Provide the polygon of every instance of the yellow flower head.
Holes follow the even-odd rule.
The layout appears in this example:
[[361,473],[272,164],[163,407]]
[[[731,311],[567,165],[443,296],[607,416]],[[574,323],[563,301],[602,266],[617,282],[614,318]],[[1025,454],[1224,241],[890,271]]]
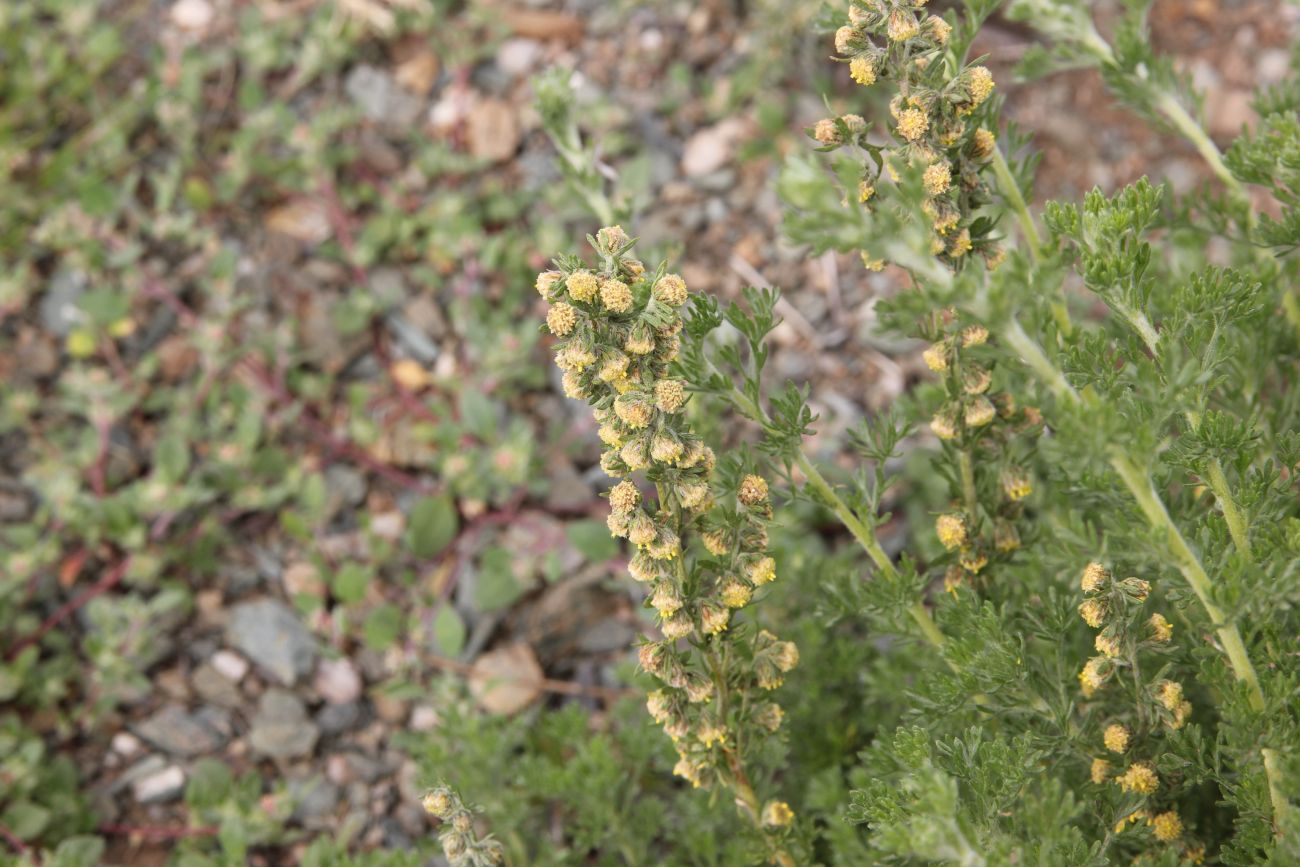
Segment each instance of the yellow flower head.
[[655,385],[654,391],[656,407],[662,412],[669,413],[675,413],[682,407],[686,398],[686,389],[682,380],[674,379],[664,379],[658,381]]
[[1184,700],[1183,686],[1178,682],[1165,680],[1158,685],[1156,693],[1157,699],[1164,708],[1172,712],[1177,710]]
[[794,669],[799,661],[799,654],[797,646],[792,641],[781,641],[775,646],[773,659],[777,668],[783,672],[788,672]]
[[663,621],[660,626],[662,632],[665,638],[672,641],[687,637],[693,632],[694,628],[690,618],[684,614],[680,613]]
[[[669,718],[671,702],[668,696],[661,690],[654,690],[647,695],[646,707],[649,714],[655,722],[662,725]],[[646,645],[643,647],[656,647],[659,645]]]
[[1091,765],[1090,772],[1090,778],[1094,784],[1102,784],[1109,778],[1111,765],[1107,760],[1100,758],[1094,758]]
[[948,355],[949,347],[944,340],[931,345],[923,352],[922,357],[929,369],[935,372],[945,372],[949,366]]
[[730,550],[730,541],[725,531],[721,530],[715,530],[704,533],[701,538],[705,549],[711,554],[715,556],[721,556]]
[[789,826],[794,818],[794,813],[787,803],[780,801],[770,801],[763,807],[761,819],[764,826],[776,828]]
[[991,131],[983,129],[977,129],[973,135],[971,141],[971,154],[975,159],[983,160],[991,157],[996,146],[996,137]]
[[685,687],[689,703],[697,704],[705,702],[712,696],[714,687],[712,680],[701,674],[693,674],[688,676]]
[[842,55],[848,55],[859,41],[859,35],[857,29],[849,25],[845,25],[836,30],[834,41],[836,52]]
[[1121,775],[1114,779],[1123,791],[1147,795],[1154,793],[1158,789],[1159,780],[1154,768],[1146,762],[1133,765]]
[[587,398],[587,394],[581,382],[580,374],[574,370],[567,370],[562,377],[562,390],[565,396],[572,399],[582,400]]
[[619,450],[619,458],[626,464],[629,469],[634,471],[644,469],[650,465],[647,453],[647,445],[643,438],[628,440]]
[[1084,666],[1079,675],[1081,690],[1085,698],[1090,697],[1103,686],[1110,673],[1108,662],[1105,657],[1092,657]]
[[872,198],[875,193],[875,188],[868,180],[864,180],[859,183],[859,202],[866,203]]
[[697,788],[702,784],[701,775],[702,769],[701,765],[684,757],[675,764],[673,771],[674,775],[681,777],[692,783],[692,786]]
[[952,239],[947,251],[949,256],[953,258],[960,258],[971,250],[973,245],[969,230],[965,228]]
[[673,307],[679,307],[687,301],[688,291],[684,279],[676,274],[665,274],[654,284],[653,293],[656,299],[663,303]]
[[600,285],[600,293],[601,301],[607,309],[614,313],[625,313],[632,307],[633,299],[631,291],[627,284],[618,280],[608,280]]
[[730,612],[727,608],[714,605],[707,604],[701,607],[701,627],[706,635],[715,635],[728,628],[730,617]]
[[696,509],[704,505],[710,494],[710,488],[705,481],[679,483],[675,489],[678,498],[683,508],[690,510]]
[[1097,599],[1087,599],[1079,606],[1078,610],[1083,620],[1092,628],[1100,628],[1103,624],[1108,613],[1108,607],[1105,601]]
[[1081,580],[1081,587],[1085,593],[1095,593],[1105,588],[1111,577],[1110,572],[1098,562],[1090,562],[1084,571]]
[[962,330],[961,335],[962,345],[967,348],[982,345],[987,342],[989,335],[988,329],[981,325],[971,325]]
[[958,432],[954,415],[950,410],[945,409],[935,414],[930,424],[931,431],[940,439],[947,440],[955,438]]
[[1181,837],[1183,830],[1183,826],[1180,818],[1175,811],[1167,811],[1154,816],[1149,822],[1153,829],[1154,836],[1161,842],[1169,842]]
[[672,560],[681,553],[680,538],[673,530],[665,526],[661,526],[656,529],[656,534],[654,540],[646,545],[646,551],[651,557],[657,560]]
[[568,336],[573,330],[577,322],[577,315],[575,309],[570,305],[564,302],[558,302],[551,307],[547,314],[546,320],[548,327],[552,333],[559,337]]
[[634,355],[646,355],[653,351],[655,347],[654,337],[648,328],[634,328],[625,342],[624,349]]
[[1001,481],[1004,493],[1010,501],[1019,501],[1024,499],[1032,493],[1032,484],[1027,474],[1021,469],[1012,467],[1003,472]]
[[825,118],[820,120],[814,125],[813,136],[816,141],[823,145],[833,145],[842,143],[838,126],[833,118]]
[[985,101],[993,91],[995,84],[991,73],[986,67],[978,66],[971,68],[968,72],[967,87],[972,103],[971,108],[977,107]]
[[439,788],[426,793],[421,802],[426,812],[441,819],[447,819],[454,807],[454,802],[449,792],[443,788]]
[[909,142],[915,142],[920,140],[928,130],[929,124],[928,116],[924,110],[916,108],[908,108],[899,113],[897,128],[899,135]]
[[741,608],[748,604],[752,597],[752,591],[750,587],[742,582],[734,578],[727,581],[720,590],[720,598],[727,607],[735,609]]
[[767,482],[760,476],[749,474],[742,479],[737,495],[740,502],[747,506],[754,506],[767,501],[769,491]]
[[1105,656],[1109,658],[1116,658],[1122,653],[1122,645],[1117,635],[1113,634],[1108,630],[1097,635],[1094,644],[1097,651]]
[[1148,625],[1150,632],[1150,639],[1155,642],[1162,643],[1166,643],[1171,640],[1173,631],[1173,625],[1161,614],[1157,612],[1152,614],[1148,621]]
[[653,407],[639,396],[635,394],[624,394],[615,399],[614,405],[615,415],[629,427],[635,429],[641,429],[647,427],[653,416]]
[[780,706],[773,702],[768,702],[759,708],[754,715],[754,721],[763,728],[770,732],[776,732],[780,727],[783,721],[784,713]]
[[641,493],[634,483],[625,480],[620,482],[610,490],[609,499],[611,509],[617,514],[629,514],[641,503]]
[[670,464],[676,462],[683,452],[683,446],[676,438],[661,434],[655,436],[651,445],[651,457],[654,462],[662,464]]
[[996,416],[996,409],[989,399],[981,395],[977,397],[966,407],[964,417],[965,422],[968,427],[981,427],[991,423]]
[[951,184],[951,171],[949,165],[945,162],[941,162],[930,165],[926,168],[923,175],[923,183],[926,193],[933,197],[941,195],[949,189]]
[[710,748],[715,744],[721,744],[725,742],[727,731],[725,725],[710,721],[706,721],[701,723],[700,727],[697,731],[696,736],[700,743],[706,748]]
[[931,15],[926,20],[927,28],[931,37],[937,44],[941,46],[946,44],[949,38],[952,28],[945,20],[937,16]]
[[851,79],[862,86],[869,86],[876,81],[876,71],[874,62],[868,57],[860,56],[852,59],[849,66]]
[[536,280],[535,287],[539,294],[544,298],[548,298],[556,285],[562,280],[564,275],[561,272],[553,270],[549,270],[540,273]]
[[634,580],[645,583],[651,582],[659,577],[660,571],[658,564],[643,551],[639,551],[630,559],[628,568],[629,573]]
[[1106,748],[1110,751],[1116,753],[1123,753],[1127,750],[1130,740],[1130,730],[1122,724],[1111,724],[1104,730],[1103,739]]
[[657,530],[652,519],[643,512],[638,511],[627,517],[628,539],[637,546],[647,546],[656,539]]
[[576,301],[585,303],[591,301],[596,297],[599,286],[597,277],[589,272],[583,271],[576,271],[568,276],[565,282],[570,296]]
[[916,37],[920,31],[915,15],[909,11],[901,9],[895,9],[890,15],[887,28],[887,34],[889,39],[894,42],[901,42]]
[[761,586],[776,579],[775,560],[769,556],[764,556],[753,563],[749,568],[747,577],[754,585]]
[[965,545],[968,537],[966,525],[963,517],[958,513],[941,514],[936,520],[936,532],[941,543],[948,550],[953,550]]

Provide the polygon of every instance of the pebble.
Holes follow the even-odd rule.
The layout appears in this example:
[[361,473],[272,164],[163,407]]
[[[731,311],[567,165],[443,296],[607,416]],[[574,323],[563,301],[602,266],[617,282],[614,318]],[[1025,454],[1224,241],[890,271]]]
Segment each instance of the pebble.
[[522,77],[532,71],[536,66],[542,54],[542,45],[535,40],[522,38],[511,38],[502,43],[497,56],[497,64],[502,71],[517,77]]
[[197,756],[215,752],[226,743],[234,730],[228,712],[216,707],[203,707],[192,713],[177,704],[169,704],[142,722],[134,726],[134,733],[157,748],[169,754],[181,756]]
[[421,704],[416,706],[412,711],[408,724],[411,730],[419,732],[431,731],[438,725],[440,718],[437,710],[428,705]]
[[236,682],[223,675],[212,664],[206,663],[196,669],[191,678],[192,687],[202,699],[214,705],[233,709],[239,707],[243,702],[243,697]]
[[703,129],[693,134],[686,143],[681,162],[682,171],[689,177],[698,177],[709,174],[721,168],[730,161],[744,130],[744,122],[737,118],[728,118],[715,125]]
[[133,797],[139,804],[155,804],[168,802],[177,799],[183,791],[186,779],[185,774],[180,766],[169,764],[138,777],[131,784]]
[[236,605],[232,610],[226,640],[282,685],[291,686],[312,671],[317,653],[316,645],[312,636],[293,611],[277,600],[265,598]]
[[311,755],[319,735],[319,730],[308,717],[303,703],[292,693],[282,689],[269,689],[261,698],[249,734],[249,742],[256,753],[276,759],[285,759]]
[[57,271],[50,280],[48,288],[39,305],[40,320],[46,330],[58,336],[65,336],[81,323],[84,317],[76,305],[86,291],[88,281],[85,273],[65,269]]
[[219,650],[210,658],[210,665],[220,674],[235,683],[239,683],[249,671],[249,662],[240,655],[228,650]]
[[206,29],[211,23],[214,17],[214,9],[207,0],[180,0],[170,9],[170,16],[173,24],[182,29],[193,31],[201,31]]
[[318,774],[305,780],[290,781],[288,788],[289,797],[294,804],[292,818],[310,827],[320,827],[331,819],[340,798],[340,792],[336,785]]
[[325,595],[326,586],[316,566],[308,561],[302,560],[291,563],[283,570],[281,578],[286,593],[295,598],[299,596],[321,597]]
[[125,758],[129,758],[139,753],[144,746],[138,737],[128,732],[123,731],[117,733],[112,737],[111,744],[112,751]]
[[333,736],[345,733],[358,727],[363,721],[364,716],[360,704],[355,702],[347,704],[327,704],[320,709],[315,716],[315,721],[321,732],[327,736]]
[[347,94],[369,119],[396,127],[407,127],[413,124],[420,113],[422,106],[421,100],[413,96],[394,81],[390,74],[373,66],[362,64],[352,69],[345,80],[344,89]]
[[328,704],[341,705],[355,702],[361,695],[363,685],[360,674],[347,658],[322,659],[318,665],[314,685],[317,692]]

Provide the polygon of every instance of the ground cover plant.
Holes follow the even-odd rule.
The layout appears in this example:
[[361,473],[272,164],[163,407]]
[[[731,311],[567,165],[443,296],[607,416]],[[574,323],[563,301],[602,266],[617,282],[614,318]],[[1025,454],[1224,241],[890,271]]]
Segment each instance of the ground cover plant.
[[[708,4],[478,4],[325,0],[285,6],[178,0],[161,20],[142,4],[23,0],[0,9],[0,98],[0,557],[0,864],[1290,864],[1300,862],[1298,412],[1300,104],[1294,49],[1254,94],[1248,131],[1199,105],[1196,78],[1154,48],[1181,10],[1058,0]],[[1103,84],[1134,141],[1180,142],[1190,180],[1135,146],[1119,182],[1036,206],[1035,185],[1053,178],[1049,134],[1008,120],[1062,75]],[[681,134],[680,160],[664,165],[662,143]],[[1287,16],[1261,3],[1256,15],[1271,28]]]

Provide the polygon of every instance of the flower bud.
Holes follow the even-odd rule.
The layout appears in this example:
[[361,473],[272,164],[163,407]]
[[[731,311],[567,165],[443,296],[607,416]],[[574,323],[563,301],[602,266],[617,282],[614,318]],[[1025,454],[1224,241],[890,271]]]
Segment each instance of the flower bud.
[[628,540],[637,546],[647,546],[656,539],[657,529],[652,519],[644,511],[638,511],[628,518]]
[[629,514],[640,505],[642,498],[639,489],[630,481],[621,481],[610,490],[609,497],[610,506],[614,512],[622,514]]
[[988,330],[982,325],[973,325],[963,329],[960,335],[963,347],[972,347],[982,345],[987,341],[989,334]]
[[560,272],[555,270],[550,270],[539,273],[535,283],[535,288],[542,297],[549,300],[552,293],[557,285],[564,279],[564,275]]
[[601,228],[596,234],[596,246],[599,251],[610,254],[614,254],[628,245],[630,241],[629,235],[618,225]]
[[1001,482],[1004,494],[1010,501],[1019,501],[1024,499],[1032,493],[1032,485],[1026,472],[1018,467],[1009,467],[1002,473]]
[[455,801],[450,791],[443,786],[425,793],[421,803],[426,812],[440,819],[448,819],[455,805]]
[[683,405],[686,398],[686,391],[684,383],[677,379],[661,379],[654,385],[654,393],[656,406],[662,413],[676,413]]
[[1103,686],[1113,671],[1112,663],[1104,657],[1093,657],[1086,662],[1079,675],[1081,689],[1085,698],[1091,697],[1095,692]]
[[1157,700],[1166,710],[1175,711],[1184,699],[1183,689],[1181,683],[1165,680],[1158,685],[1156,691]]
[[996,411],[992,403],[983,395],[977,397],[965,408],[964,417],[965,424],[969,427],[974,428],[982,427],[992,422],[996,415]]
[[958,433],[954,411],[952,407],[945,407],[933,416],[930,426],[933,433],[942,440],[950,440],[956,437]]
[[730,612],[727,608],[711,603],[705,603],[701,608],[700,614],[701,618],[701,628],[706,635],[715,635],[723,631],[729,626]]
[[655,642],[642,644],[638,650],[638,662],[643,669],[651,674],[660,675],[664,671],[667,652],[664,644]]
[[1173,625],[1161,614],[1157,612],[1152,614],[1148,621],[1150,640],[1159,643],[1167,643],[1171,640],[1173,632]]
[[751,474],[745,476],[742,480],[738,490],[738,500],[745,506],[755,506],[768,501],[768,484],[762,477]]
[[1099,758],[1095,758],[1092,762],[1090,770],[1090,777],[1092,782],[1099,785],[1103,783],[1109,778],[1111,765],[1107,760]]
[[748,604],[752,597],[752,590],[749,586],[738,579],[733,577],[727,580],[723,585],[720,591],[720,597],[726,607],[735,609],[742,608]]
[[767,702],[754,713],[754,721],[761,727],[772,733],[776,732],[780,727],[783,721],[784,713],[780,706],[773,702]]
[[1149,595],[1151,586],[1148,581],[1134,577],[1130,577],[1123,580],[1119,585],[1122,591],[1133,600],[1140,603],[1145,602]]
[[948,550],[954,550],[964,545],[967,541],[968,536],[966,524],[962,515],[955,513],[950,513],[939,516],[936,520],[936,532],[941,543]]
[[1095,561],[1088,564],[1083,573],[1081,580],[1081,587],[1085,593],[1096,593],[1104,590],[1111,578],[1111,573],[1101,564]]
[[660,616],[666,618],[673,616],[682,608],[683,603],[680,595],[676,587],[666,581],[658,584],[650,600],[651,606],[656,609]]
[[611,279],[603,282],[600,286],[600,296],[602,304],[611,312],[618,314],[624,313],[631,309],[634,300],[630,289],[627,284],[621,281]]
[[767,827],[776,828],[788,827],[793,821],[794,813],[787,803],[780,801],[769,801],[763,808],[761,816],[762,824]]
[[548,312],[546,319],[547,325],[553,334],[559,337],[568,336],[575,328],[577,321],[577,315],[575,309],[570,305],[564,302],[556,302]]
[[982,395],[991,387],[991,373],[985,368],[976,364],[970,364],[965,366],[962,372],[962,383],[963,391],[969,395]]
[[929,127],[929,119],[927,114],[924,110],[916,108],[908,108],[899,113],[897,124],[897,131],[901,137],[910,142],[919,141],[925,134]]
[[889,39],[894,42],[902,42],[916,37],[920,31],[915,15],[910,11],[903,9],[896,9],[891,12],[888,20],[887,33]]
[[1094,642],[1095,648],[1100,653],[1109,658],[1115,658],[1119,657],[1122,651],[1122,645],[1117,633],[1112,626],[1097,635]]
[[1111,724],[1105,729],[1103,737],[1104,744],[1109,751],[1122,754],[1128,749],[1130,738],[1130,732],[1127,727],[1120,724]]
[[634,355],[647,355],[655,350],[655,339],[650,327],[644,322],[637,322],[633,327],[623,347],[626,351]]
[[872,58],[864,55],[853,58],[850,62],[850,76],[853,81],[863,86],[870,86],[876,81],[877,75],[876,64]]
[[597,276],[587,271],[575,271],[567,277],[565,284],[571,298],[576,301],[584,303],[589,303],[596,297],[599,285]]
[[1108,606],[1104,600],[1096,599],[1086,599],[1078,608],[1081,617],[1091,628],[1101,628],[1108,613]]
[[774,559],[769,556],[763,556],[750,565],[747,575],[748,579],[756,586],[761,586],[776,579],[776,565]]
[[642,429],[648,426],[652,418],[653,406],[640,395],[635,393],[629,393],[618,396],[614,402],[614,411],[618,418],[631,428],[636,429]]
[[651,557],[657,560],[671,560],[680,554],[681,550],[679,537],[673,530],[665,526],[659,526],[653,541],[648,544],[647,551]]
[[687,674],[684,687],[689,703],[698,704],[706,701],[713,695],[714,684],[708,677],[698,672],[691,672]]
[[653,438],[651,446],[651,457],[654,462],[662,464],[673,464],[682,454],[684,449],[681,443],[673,437],[662,433]]
[[984,129],[977,129],[972,136],[969,151],[973,158],[979,160],[985,160],[991,157],[996,147],[996,137],[991,131]]
[[1018,549],[1022,543],[1017,529],[1012,523],[1004,519],[997,519],[994,526],[994,546],[999,552],[1010,553]]
[[639,550],[632,557],[629,562],[628,570],[631,576],[638,582],[647,583],[659,578],[660,570],[658,563],[643,550]]
[[687,482],[679,484],[674,488],[674,492],[679,502],[684,509],[695,510],[706,504],[710,495],[710,489],[708,483],[701,481]]
[[684,279],[676,274],[665,274],[656,281],[653,288],[654,297],[659,301],[672,307],[679,307],[686,303],[688,292]]
[[931,165],[926,168],[923,175],[923,184],[926,194],[932,197],[937,197],[948,191],[951,184],[951,170],[947,162],[940,162]]
[[694,627],[689,616],[679,611],[676,615],[663,621],[660,625],[661,631],[666,639],[672,641],[687,637],[694,631]]
[[643,469],[649,466],[648,443],[644,437],[639,437],[630,440],[623,445],[618,454],[621,461],[630,469],[634,471]]

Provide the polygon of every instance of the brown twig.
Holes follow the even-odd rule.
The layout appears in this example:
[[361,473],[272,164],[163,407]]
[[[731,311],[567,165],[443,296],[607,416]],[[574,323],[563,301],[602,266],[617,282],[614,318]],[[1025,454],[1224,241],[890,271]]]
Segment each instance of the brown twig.
[[0,823],[0,838],[4,839],[14,850],[21,854],[25,854],[29,851],[28,846],[4,824]]
[[127,572],[132,558],[127,554],[117,564],[105,572],[97,582],[84,590],[63,605],[52,614],[32,633],[16,642],[6,655],[7,660],[12,660],[28,647],[38,642],[49,632],[71,615],[95,598],[111,589],[121,581]]

